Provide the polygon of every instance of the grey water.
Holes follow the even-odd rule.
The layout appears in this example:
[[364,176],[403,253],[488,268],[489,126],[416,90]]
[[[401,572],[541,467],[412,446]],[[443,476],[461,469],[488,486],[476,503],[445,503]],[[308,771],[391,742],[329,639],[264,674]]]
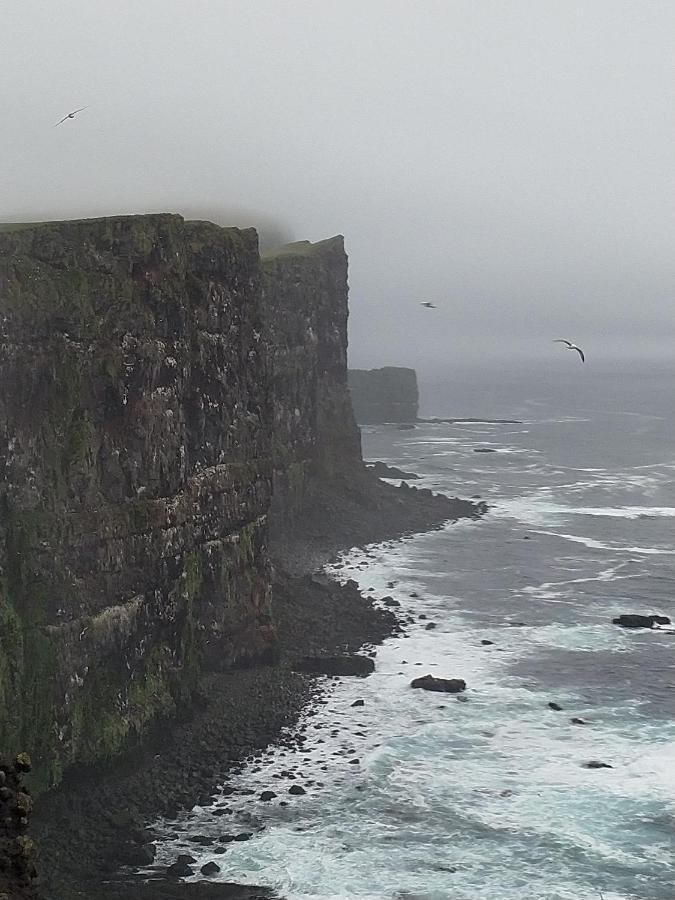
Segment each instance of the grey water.
[[[213,806],[228,804],[234,822],[256,833],[218,858],[223,880],[271,884],[286,898],[384,898],[480,900],[671,900],[675,895],[675,633],[618,629],[611,619],[622,612],[662,613],[675,619],[675,455],[672,368],[627,371],[619,365],[568,369],[559,362],[543,371],[459,369],[422,386],[423,415],[519,419],[520,424],[421,424],[412,431],[379,425],[363,429],[364,455],[419,473],[421,486],[452,495],[481,497],[490,507],[481,520],[449,523],[440,530],[349,552],[331,570],[337,578],[354,578],[375,596],[392,595],[414,622],[378,649],[373,676],[326,683],[328,702],[309,716],[303,751],[270,748],[260,772],[249,767],[231,785],[255,794],[213,798]],[[175,836],[159,843],[158,861],[189,849],[203,863],[216,857],[185,840],[191,832],[215,828],[212,807],[196,808],[185,820],[164,824]],[[411,678],[426,673],[466,679],[464,699],[410,689]],[[287,795],[288,782],[271,777],[292,769],[308,793],[299,797]],[[279,795],[270,804],[257,800],[257,793],[272,786]],[[588,769],[591,760],[612,768]]]

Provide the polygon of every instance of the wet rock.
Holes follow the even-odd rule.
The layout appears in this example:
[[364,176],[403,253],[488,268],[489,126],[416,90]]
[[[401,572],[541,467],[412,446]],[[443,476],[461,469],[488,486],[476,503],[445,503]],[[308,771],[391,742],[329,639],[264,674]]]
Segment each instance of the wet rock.
[[270,790],[266,790],[261,793],[259,798],[261,801],[268,802],[277,797],[276,793]]
[[584,725],[589,724],[583,719],[578,717],[574,717],[570,720],[572,724],[579,725]]
[[190,865],[196,862],[195,858],[187,854],[180,854],[172,865],[168,866],[165,873],[170,877],[182,878],[190,876],[194,874],[194,871]]
[[356,699],[351,705],[351,707],[362,707],[365,705],[365,701],[362,699]]
[[214,839],[205,835],[198,834],[188,837],[188,841],[197,844],[204,846],[208,846],[214,844]]
[[134,867],[142,867],[151,865],[154,861],[156,850],[154,844],[145,844],[141,845],[131,843],[124,844],[117,848],[117,859],[119,864]]
[[220,871],[220,866],[213,861],[209,861],[200,868],[201,873],[206,876],[216,875]]
[[390,596],[386,596],[381,599],[382,604],[386,606],[391,608],[400,607],[401,605],[399,601],[395,599]]
[[495,449],[491,448],[474,448],[474,452],[479,453],[495,453],[496,451]]
[[490,640],[486,639],[482,639],[480,643],[484,646],[489,646],[494,645],[494,642]]
[[380,461],[367,464],[368,469],[379,478],[400,479],[412,480],[420,478],[417,474],[405,471],[393,466],[389,466]]
[[323,657],[319,656],[305,657],[296,664],[296,669],[306,673],[342,676],[367,676],[374,671],[375,665],[372,659],[366,656],[352,655]]
[[613,624],[626,628],[652,628],[656,625],[670,625],[671,621],[669,617],[657,614],[644,615],[634,614],[622,614],[612,620]]
[[436,628],[438,625],[434,622],[430,622],[425,625],[425,630],[432,630]]
[[584,767],[590,769],[602,769],[606,768],[610,769],[614,767],[613,766],[604,762],[596,760],[592,760],[583,764]]
[[238,833],[238,834],[234,836],[233,840],[236,842],[244,842],[249,840],[253,837],[253,833],[249,832]]
[[563,707],[557,703],[553,701],[552,701],[548,703],[548,707],[551,709],[555,711],[563,711]]
[[292,795],[302,795],[307,794],[305,790],[302,786],[295,784],[297,785],[292,785],[289,789],[288,793]]
[[466,682],[462,679],[454,678],[450,679],[438,678],[428,674],[427,675],[411,680],[411,688],[419,688],[430,691],[457,693],[464,691],[466,688]]

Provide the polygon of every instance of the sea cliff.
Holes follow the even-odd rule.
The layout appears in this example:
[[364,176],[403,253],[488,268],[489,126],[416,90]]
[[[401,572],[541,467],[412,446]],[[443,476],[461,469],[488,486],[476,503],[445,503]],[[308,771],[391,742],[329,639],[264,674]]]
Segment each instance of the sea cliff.
[[292,516],[311,474],[360,466],[360,446],[346,387],[347,262],[342,239],[287,247],[260,262],[256,232],[182,220],[178,215],[152,215],[13,227],[0,231],[0,511],[0,742],[7,753],[31,752],[38,790],[58,784],[69,766],[111,758],[157,718],[171,715],[188,699],[201,669],[250,662],[275,650],[267,522],[274,487],[278,520]]
[[[382,482],[365,468],[347,381],[347,260],[341,235],[316,244],[301,242],[259,255],[256,232],[187,221],[172,214],[0,227],[0,748],[8,760],[27,750],[34,766],[25,789],[37,797],[36,828],[46,897],[128,895],[126,885],[103,890],[101,878],[150,861],[154,851],[147,823],[210,793],[228,765],[265,746],[294,721],[312,694],[313,678],[296,670],[299,658],[319,652],[352,650],[389,634],[396,621],[354,590],[315,580],[315,568],[340,549],[436,526],[449,519],[482,513],[472,503]],[[3,839],[23,842],[27,824],[15,818]],[[32,870],[30,860],[19,874],[28,897]]]
[[396,423],[413,423],[417,420],[419,395],[415,369],[400,367],[384,367],[370,370],[349,369],[348,380],[356,420],[360,424]]

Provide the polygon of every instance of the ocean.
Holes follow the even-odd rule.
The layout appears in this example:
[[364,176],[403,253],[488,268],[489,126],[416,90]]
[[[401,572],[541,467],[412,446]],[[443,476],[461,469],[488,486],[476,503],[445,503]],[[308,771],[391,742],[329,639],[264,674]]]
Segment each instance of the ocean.
[[[403,900],[674,900],[675,888],[675,633],[619,629],[611,619],[621,613],[661,613],[675,618],[675,455],[673,369],[583,364],[571,353],[549,365],[527,369],[460,369],[422,385],[422,415],[517,419],[519,424],[422,424],[413,430],[378,425],[363,429],[364,456],[420,474],[417,485],[454,496],[479,497],[490,505],[485,517],[345,554],[332,570],[337,579],[353,578],[375,597],[393,596],[413,622],[377,649],[375,674],[366,679],[326,680],[327,702],[308,716],[303,750],[269,749],[262,766],[249,766],[231,784],[253,794],[226,797],[233,814],[216,825],[211,809],[198,807],[179,822],[159,823],[169,837],[159,843],[157,862],[171,862],[180,851],[222,866],[216,879],[274,886],[289,900]],[[238,830],[254,831],[251,840],[228,845],[224,856],[184,840],[190,834]],[[459,696],[410,689],[411,678],[426,674],[466,679],[467,690]],[[267,803],[256,798],[270,787],[280,795]],[[305,787],[304,796],[287,795],[292,783]],[[607,768],[586,768],[589,761],[607,763]]]

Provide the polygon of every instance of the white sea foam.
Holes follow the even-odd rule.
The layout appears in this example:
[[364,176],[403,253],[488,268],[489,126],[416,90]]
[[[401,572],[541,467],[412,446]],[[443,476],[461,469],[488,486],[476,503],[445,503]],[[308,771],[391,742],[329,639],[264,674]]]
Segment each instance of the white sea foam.
[[562,504],[550,499],[547,492],[534,495],[502,500],[494,505],[491,514],[500,518],[514,518],[526,524],[537,525],[554,524],[580,516],[603,518],[615,518],[631,520],[643,518],[675,518],[675,508],[662,506],[644,506],[632,505],[612,507],[608,506],[599,507],[591,506],[573,506]]
[[612,543],[600,541],[592,538],[582,536],[543,530],[539,530],[534,533],[561,538],[575,543],[579,543],[589,548],[616,552],[647,555],[671,555],[675,554],[675,549],[642,547],[632,546],[621,546],[613,542]]
[[[258,773],[251,764],[235,785],[257,792],[271,788],[284,797],[289,782],[271,777],[297,764],[308,792],[285,808],[236,795],[226,798],[237,827],[227,818],[214,819],[211,808],[192,810],[191,833],[220,833],[262,824],[266,827],[246,843],[228,845],[223,879],[273,885],[290,900],[384,900],[390,898],[512,900],[585,900],[592,884],[603,888],[606,899],[627,900],[636,896],[624,889],[609,890],[595,878],[598,870],[646,865],[666,878],[669,864],[634,834],[618,842],[614,824],[631,803],[643,811],[669,797],[675,810],[675,787],[671,762],[675,739],[671,722],[630,733],[625,727],[625,713],[617,712],[620,730],[612,728],[614,717],[586,707],[576,696],[559,692],[555,697],[572,713],[594,720],[588,728],[573,728],[565,716],[547,709],[548,696],[537,693],[536,684],[507,674],[511,657],[521,658],[538,645],[593,647],[624,639],[620,631],[587,626],[503,629],[499,633],[500,653],[478,649],[480,632],[464,623],[461,609],[430,589],[433,581],[423,574],[442,532],[355,551],[341,560],[357,569],[334,568],[336,574],[397,597],[403,613],[424,614],[438,625],[433,632],[415,624],[406,638],[393,638],[378,650],[376,673],[366,680],[347,679],[328,685],[329,703],[308,719],[307,741],[302,751],[271,750]],[[411,691],[409,679],[425,672],[466,678],[468,703],[460,703],[452,696]],[[177,852],[192,852],[199,866],[214,858],[210,850],[177,840],[159,844],[158,862],[170,862]],[[621,562],[586,578],[569,579],[570,584],[621,577]],[[598,772],[582,768],[583,761],[608,758],[614,768]],[[365,700],[362,708],[350,706],[357,699]]]
[[[669,900],[669,836],[659,842],[643,823],[675,810],[675,724],[639,716],[640,699],[598,706],[571,690],[544,691],[534,676],[513,676],[512,662],[545,657],[547,650],[612,653],[626,650],[634,636],[596,621],[599,610],[612,609],[612,583],[647,577],[646,558],[675,552],[669,548],[632,546],[641,515],[667,520],[675,511],[665,505],[611,505],[612,492],[629,484],[635,491],[652,491],[652,478],[597,469],[514,462],[499,469],[525,472],[532,490],[538,479],[569,478],[570,470],[589,474],[581,481],[510,499],[488,466],[473,471],[477,494],[499,498],[487,517],[345,555],[333,574],[399,600],[402,614],[428,617],[378,649],[376,671],[370,678],[326,682],[329,702],[306,720],[308,738],[301,752],[273,749],[261,765],[252,763],[232,784],[255,792],[252,797],[235,794],[224,801],[234,814],[216,819],[209,808],[193,810],[194,818],[168,829],[213,834],[264,827],[250,842],[230,844],[223,858],[179,839],[159,843],[158,862],[168,862],[188,848],[199,862],[226,860],[221,879],[274,885],[288,900],[449,900],[589,900],[603,894],[606,900]],[[573,623],[551,621],[542,626],[507,627],[512,603],[569,618],[567,609],[542,603],[573,605],[576,596],[596,583],[597,607],[580,607]],[[535,533],[602,552],[590,554],[580,546],[577,557],[549,550],[556,545],[544,540],[529,544],[536,563],[550,552],[553,574],[544,576],[539,564],[530,573],[512,533],[522,536],[522,522]],[[493,558],[503,564],[504,613],[479,615],[490,590],[473,560]],[[410,690],[410,679],[425,673],[467,679],[466,703],[451,696]],[[463,444],[451,439],[404,441],[429,448],[429,457],[469,455],[468,429]],[[588,490],[607,490],[607,504],[563,504],[558,490],[582,496]],[[309,793],[301,797],[285,796],[290,780],[271,778],[294,765]],[[438,471],[417,483],[454,493],[453,472]],[[602,521],[624,518],[628,540],[605,540]],[[471,564],[455,572],[460,536],[476,545]],[[588,537],[554,527],[583,517]],[[402,455],[385,458],[389,464],[415,469],[415,458]],[[612,769],[586,770],[584,761],[609,760]],[[255,795],[270,788],[280,795],[269,805]],[[588,720],[587,728],[570,725],[571,714]],[[549,699],[562,703],[564,713],[549,710]],[[488,648],[479,644],[486,633],[496,643]],[[626,552],[642,561],[645,568],[625,559]],[[364,699],[364,707],[351,708],[356,699]]]

